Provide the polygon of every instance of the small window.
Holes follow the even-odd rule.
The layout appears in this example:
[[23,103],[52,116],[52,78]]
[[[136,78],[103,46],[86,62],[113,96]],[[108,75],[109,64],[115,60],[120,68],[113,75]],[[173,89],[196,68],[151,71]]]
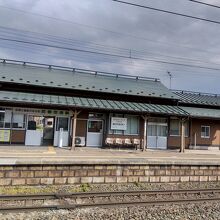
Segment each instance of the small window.
[[67,117],[58,117],[57,120],[56,126],[56,130],[59,131],[61,127],[62,129],[63,127],[63,131],[68,131],[68,125],[69,121]]
[[31,116],[31,114],[28,118],[28,130],[34,130],[43,131],[43,119],[45,118],[38,116]]
[[180,123],[179,119],[171,119],[170,122],[170,135],[175,136],[179,136],[180,134]]
[[5,111],[0,111],[0,128],[4,128],[4,121],[5,115]]
[[93,120],[95,121],[88,121],[88,132],[95,133],[101,133],[102,131],[102,121],[97,121]]
[[[123,134],[123,130],[114,130],[110,128],[110,125],[109,128],[109,134],[118,134],[122,135]],[[109,117],[109,123],[111,126],[111,118],[114,117],[118,117],[121,118],[119,117],[123,118],[123,114],[115,114],[117,113],[113,114],[111,113]]]
[[201,126],[201,138],[210,138],[210,126]]
[[139,117],[137,116],[125,115],[125,118],[127,118],[127,131],[126,129],[125,134],[130,135],[138,135],[139,133]]
[[1,110],[0,113],[0,128],[10,128],[11,126],[11,118],[12,112],[9,110]]
[[[170,136],[180,136],[181,132],[181,121],[178,119],[171,119],[170,122]],[[189,135],[189,121],[185,121],[184,123],[185,129],[185,137],[188,137]]]
[[20,129],[25,128],[25,115],[23,114],[14,113],[13,116],[13,120],[12,127],[14,128],[18,128]]
[[[109,134],[113,134],[126,135],[138,135],[139,133],[139,118],[138,116],[130,115],[126,115],[114,113],[114,114],[111,113],[109,117]],[[121,130],[111,129],[111,123],[112,117],[125,118],[127,119],[127,129],[125,130]]]

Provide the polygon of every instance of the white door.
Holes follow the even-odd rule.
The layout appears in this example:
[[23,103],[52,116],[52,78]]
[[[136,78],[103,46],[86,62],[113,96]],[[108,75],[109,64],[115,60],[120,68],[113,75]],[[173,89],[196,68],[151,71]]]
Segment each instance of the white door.
[[54,146],[59,146],[59,138],[61,138],[60,135],[60,128],[64,129],[63,130],[62,135],[62,145],[64,146],[68,146],[69,142],[69,117],[64,117],[58,116],[60,117],[56,117],[56,122],[55,129],[56,127],[54,134],[54,140],[53,142]]
[[166,149],[167,147],[167,124],[165,123],[149,123],[147,127],[147,144],[148,148],[153,149]]
[[103,134],[103,122],[102,120],[90,119],[88,120],[87,131],[87,140],[86,145],[90,147],[98,147],[102,146]]
[[38,116],[29,115],[28,118],[27,128],[25,140],[25,145],[30,146],[38,146],[42,145],[43,139],[43,121],[44,117]]
[[164,125],[162,124],[160,125],[158,125],[157,128],[157,148],[160,149],[167,149],[167,126],[165,123]]
[[157,148],[157,126],[154,124],[148,124],[147,129],[147,144],[148,148],[155,149]]

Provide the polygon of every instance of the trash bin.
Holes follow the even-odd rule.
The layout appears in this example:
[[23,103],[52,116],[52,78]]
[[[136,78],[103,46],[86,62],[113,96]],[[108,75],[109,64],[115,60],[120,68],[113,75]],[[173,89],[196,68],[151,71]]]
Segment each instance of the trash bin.
[[58,143],[58,147],[62,148],[63,146],[63,128],[60,128],[59,132]]

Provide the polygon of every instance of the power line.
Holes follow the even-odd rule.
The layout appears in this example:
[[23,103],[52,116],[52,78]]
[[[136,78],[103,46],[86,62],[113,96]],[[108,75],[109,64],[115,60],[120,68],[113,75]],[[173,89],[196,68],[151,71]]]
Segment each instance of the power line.
[[191,2],[200,4],[212,7],[217,8],[219,8],[220,10],[220,6],[212,4],[199,1],[195,0],[187,0]]
[[[164,74],[164,68],[161,68],[149,67],[143,63],[140,66],[139,63],[135,64],[133,64],[123,59],[123,63],[116,63],[114,60],[114,66],[116,65],[120,67],[126,65],[127,65],[131,66],[133,72],[134,71],[146,73],[146,71],[151,74],[146,74],[151,77],[155,77],[155,73],[158,78],[167,78],[167,75]],[[178,69],[174,68],[176,69],[171,69],[171,71],[175,71],[175,78],[181,78],[186,79],[187,77],[186,73],[190,73],[191,74],[187,76],[189,77],[193,77],[197,79],[198,79],[198,74],[200,78],[201,77],[219,79],[219,72],[213,73],[215,72],[209,72],[207,76],[207,72],[188,71],[186,70]],[[74,61],[83,62],[83,64],[82,68],[84,68],[84,64],[87,59],[85,56],[76,55],[74,54],[62,53],[56,54],[43,51],[39,50],[37,53],[45,55],[46,59],[49,56],[58,59],[65,59],[65,61]],[[21,46],[20,49],[16,47],[15,49],[14,46],[9,47],[8,43],[6,47],[6,45],[0,47],[6,48],[12,50],[17,50],[27,52],[28,49],[30,53],[36,54],[36,50],[33,50],[33,47]],[[113,63],[108,59],[106,59],[103,61],[105,64],[101,66],[105,68],[103,71],[107,71],[105,70],[109,68],[109,63]],[[96,63],[90,63],[89,66],[94,66],[92,67],[88,67],[95,69],[100,68],[100,65],[97,66]],[[90,61],[99,61],[98,59],[93,57],[94,58],[89,58]],[[11,59],[11,56],[6,58]],[[23,60],[27,58],[22,58]],[[79,66],[78,68],[80,68],[80,63]],[[142,75],[144,74],[139,74]]]
[[59,37],[52,35],[44,34],[36,32],[27,31],[23,31],[18,29],[11,28],[7,28],[0,26],[0,30],[2,30],[0,36],[1,37],[7,38],[16,35],[16,39],[19,40],[27,39],[27,38],[32,40],[35,39],[43,41],[50,41],[48,42],[58,43],[63,45],[80,46],[80,48],[84,47],[88,49],[95,49],[96,51],[100,49],[103,51],[111,52],[112,51],[122,54],[129,54],[129,58],[130,57],[134,54],[135,55],[141,54],[139,55],[152,55],[150,56],[155,55],[159,57],[169,58],[177,60],[185,60],[187,61],[203,63],[204,64],[219,65],[219,63],[209,62],[205,62],[201,60],[197,59],[193,59],[185,57],[166,55],[159,53],[151,52],[148,50],[143,50],[145,49],[140,50],[117,47],[113,47],[108,45],[104,45],[95,43],[67,38]]
[[168,64],[180,66],[191,67],[203,69],[214,70],[220,70],[220,68],[209,67],[197,65],[187,64],[175,62],[164,61],[160,60],[143,58],[137,57],[132,56],[132,57],[124,55],[113,54],[111,53],[100,52],[88,50],[80,49],[76,48],[72,48],[60,46],[49,44],[35,42],[22,40],[12,39],[8,38],[4,38],[0,37],[0,40],[5,41],[20,43],[46,47],[60,49],[71,51],[73,51],[87,53],[101,55],[115,57],[127,59],[140,60],[152,62],[157,63]]
[[199,17],[194,16],[180,13],[172,11],[170,11],[162,9],[152,7],[139,4],[129,2],[125,1],[117,0],[111,0],[113,1],[124,4],[128,5],[142,8],[152,10],[159,12],[175,15],[188,18],[194,19],[207,22],[217,24],[219,25],[220,23],[220,21],[213,20],[205,18]]

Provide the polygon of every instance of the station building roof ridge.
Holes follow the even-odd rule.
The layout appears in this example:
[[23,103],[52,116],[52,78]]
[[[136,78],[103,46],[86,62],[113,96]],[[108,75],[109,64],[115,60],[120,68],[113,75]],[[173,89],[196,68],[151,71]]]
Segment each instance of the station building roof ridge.
[[119,94],[136,96],[161,98],[168,99],[173,99],[177,100],[179,98],[162,84],[159,79],[155,78],[151,78],[138,76],[134,76],[128,75],[93,71],[89,70],[66,67],[51,65],[29,62],[20,61],[12,60],[0,59],[0,83],[8,83],[30,85],[42,87],[63,88],[72,90],[87,91],[97,92],[102,93]]
[[4,104],[19,104],[23,106],[27,105],[33,105],[49,107],[60,107],[68,109],[73,109],[77,108],[84,109],[89,109],[108,110],[112,111],[113,110],[130,112],[139,113],[150,113],[168,115],[185,116],[189,115],[184,110],[177,106],[167,105],[163,105],[144,103],[133,102],[123,101],[116,101],[108,99],[100,99],[80,97],[61,96],[55,95],[51,95],[31,93],[18,92],[6,91],[0,91],[0,102]]
[[175,95],[179,96],[179,102],[181,103],[188,104],[203,105],[216,106],[220,106],[220,94],[205,93],[199,92],[190,91],[178,90],[172,90]]
[[220,110],[218,109],[201,108],[195,107],[189,107],[181,106],[180,108],[185,111],[191,116],[189,117],[208,119],[212,118],[213,119],[218,119],[219,121],[220,117]]

